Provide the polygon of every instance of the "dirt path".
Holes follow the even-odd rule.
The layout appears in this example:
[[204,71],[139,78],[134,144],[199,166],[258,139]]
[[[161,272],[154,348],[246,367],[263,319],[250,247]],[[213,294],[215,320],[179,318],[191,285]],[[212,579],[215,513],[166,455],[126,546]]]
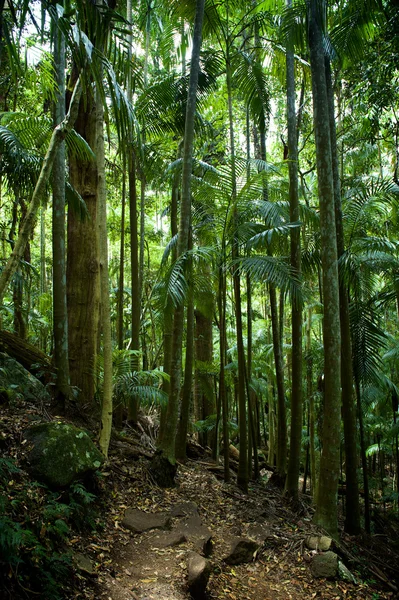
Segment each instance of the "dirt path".
[[[116,462],[118,484],[114,491],[115,499],[112,512],[108,517],[108,539],[110,543],[106,552],[100,550],[92,559],[100,563],[99,575],[91,597],[112,600],[190,600],[187,588],[187,556],[194,550],[204,555],[203,540],[208,529],[212,538],[212,547],[209,557],[211,572],[208,588],[208,599],[249,600],[275,600],[323,598],[328,599],[365,599],[370,600],[394,598],[394,594],[371,582],[354,584],[343,581],[331,581],[313,578],[310,566],[312,553],[306,549],[304,541],[312,530],[310,511],[304,510],[302,516],[294,516],[281,500],[280,493],[261,486],[254,487],[248,496],[243,496],[234,485],[225,485],[202,466],[193,462],[179,468],[178,486],[170,490],[160,489],[151,482],[144,462],[139,461],[127,468],[120,469]],[[171,517],[168,530],[155,529],[135,534],[122,527],[123,516],[129,508],[152,513],[168,513]],[[231,567],[224,560],[237,536],[254,538],[260,545],[256,560]],[[116,481],[111,466],[108,482]],[[189,507],[188,512],[181,511],[182,506]]]

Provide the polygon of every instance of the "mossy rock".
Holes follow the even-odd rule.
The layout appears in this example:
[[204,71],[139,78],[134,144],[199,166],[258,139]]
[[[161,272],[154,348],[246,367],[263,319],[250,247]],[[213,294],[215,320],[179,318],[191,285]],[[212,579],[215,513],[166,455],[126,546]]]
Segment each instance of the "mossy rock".
[[36,478],[54,489],[67,487],[74,481],[94,472],[102,465],[104,458],[85,431],[72,425],[59,422],[49,422],[30,427],[26,432],[26,438],[32,445],[28,458],[31,471]]
[[22,397],[26,400],[37,402],[50,402],[50,397],[46,389],[43,384],[19,363],[5,353],[0,352],[0,385],[4,397],[4,390],[7,390],[9,401],[14,400],[15,395]]

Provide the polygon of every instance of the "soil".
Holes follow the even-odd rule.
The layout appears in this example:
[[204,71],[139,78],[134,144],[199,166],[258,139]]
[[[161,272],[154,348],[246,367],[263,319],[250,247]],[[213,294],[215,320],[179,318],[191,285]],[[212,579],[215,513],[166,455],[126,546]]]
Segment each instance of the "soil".
[[[241,493],[234,482],[227,484],[222,481],[214,463],[206,456],[179,465],[175,488],[161,489],[153,479],[150,471],[151,439],[130,430],[124,442],[119,434],[111,444],[109,461],[103,469],[100,485],[101,516],[104,525],[100,532],[76,536],[69,540],[69,550],[90,559],[92,567],[86,571],[77,569],[72,598],[83,600],[190,600],[187,588],[187,557],[192,550],[201,550],[197,535],[181,535],[188,517],[179,507],[183,504],[193,512],[196,531],[208,529],[213,537],[210,557],[211,573],[207,591],[207,599],[245,600],[332,599],[378,599],[399,598],[399,549],[397,543],[398,527],[386,520],[383,534],[354,537],[343,534],[338,545],[333,542],[332,550],[337,553],[357,580],[356,584],[340,580],[314,579],[310,566],[314,551],[308,550],[305,543],[307,536],[320,533],[312,524],[313,510],[310,497],[302,494],[294,512],[279,490],[266,481],[251,484],[248,495]],[[121,526],[127,509],[139,509],[148,513],[169,512],[172,518],[169,531],[156,529],[135,534]],[[18,458],[20,433],[27,421],[38,416],[36,408],[24,406],[19,416],[11,409],[2,407],[2,415],[9,430],[15,428],[15,447],[8,448],[9,454]],[[259,548],[249,563],[232,566],[225,562],[233,543],[239,537],[259,540]]]

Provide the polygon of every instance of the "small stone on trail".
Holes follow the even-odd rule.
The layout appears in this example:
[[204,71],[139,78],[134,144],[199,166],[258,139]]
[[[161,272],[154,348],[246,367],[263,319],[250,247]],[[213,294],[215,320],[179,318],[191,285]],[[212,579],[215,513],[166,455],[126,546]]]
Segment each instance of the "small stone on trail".
[[198,515],[198,507],[196,503],[188,501],[189,502],[182,502],[177,504],[172,508],[170,512],[171,516],[177,518],[182,517],[186,517],[194,515]]
[[206,598],[206,589],[210,574],[210,566],[207,560],[195,552],[193,552],[188,555],[188,590],[194,600],[202,600]]
[[177,531],[185,536],[188,541],[193,543],[196,549],[207,557],[212,553],[212,535],[208,528],[202,524],[201,517],[197,513],[191,515],[180,523],[177,528]]
[[154,541],[153,546],[155,548],[163,548],[174,547],[182,544],[188,541],[187,540],[186,536],[179,532],[170,532],[172,533],[163,534],[159,535]]
[[169,529],[171,524],[171,519],[168,513],[160,512],[162,513],[147,513],[138,509],[127,509],[121,525],[134,533],[141,533],[153,529]]
[[76,553],[73,557],[77,568],[80,572],[93,577],[97,577],[97,573],[95,572],[92,560],[86,556],[80,553]]
[[253,540],[248,539],[244,538],[240,538],[233,543],[231,552],[228,556],[224,558],[224,562],[231,565],[236,565],[253,561],[254,553],[259,549],[259,544]]
[[312,573],[314,577],[319,578],[323,578],[332,579],[336,577],[338,572],[338,555],[330,551],[329,551],[324,553],[315,555],[312,560],[311,567]]
[[252,539],[261,544],[270,536],[270,529],[267,525],[259,523],[254,523],[249,526],[247,533],[248,537]]

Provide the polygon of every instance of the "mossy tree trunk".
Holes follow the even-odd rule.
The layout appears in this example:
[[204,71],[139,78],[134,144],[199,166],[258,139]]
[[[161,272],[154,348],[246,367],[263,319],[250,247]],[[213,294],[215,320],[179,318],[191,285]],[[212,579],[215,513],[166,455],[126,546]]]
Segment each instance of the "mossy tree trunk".
[[313,116],[315,136],[320,214],[322,278],[324,312],[323,329],[324,355],[324,413],[322,439],[323,447],[321,459],[317,501],[314,521],[334,536],[337,536],[337,499],[340,457],[341,379],[341,339],[340,332],[338,264],[335,215],[334,194],[329,111],[326,78],[323,36],[326,8],[325,3],[312,0],[309,5],[308,19],[309,23],[309,42],[313,99]]

